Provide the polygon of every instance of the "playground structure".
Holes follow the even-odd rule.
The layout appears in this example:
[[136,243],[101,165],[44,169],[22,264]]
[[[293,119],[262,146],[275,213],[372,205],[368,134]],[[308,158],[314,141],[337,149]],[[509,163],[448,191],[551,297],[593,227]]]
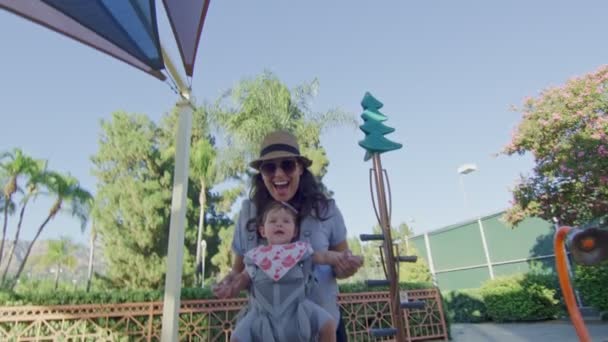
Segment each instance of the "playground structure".
[[581,342],[590,342],[591,339],[580,311],[577,305],[569,274],[565,245],[569,240],[570,250],[575,261],[579,264],[585,266],[592,266],[608,260],[608,229],[597,227],[583,229],[566,226],[562,226],[557,231],[555,236],[554,245],[557,269],[560,285],[571,321]]
[[399,262],[416,262],[417,256],[400,256],[398,248],[393,242],[391,234],[390,214],[391,200],[390,185],[387,172],[382,167],[380,154],[389,151],[400,149],[402,145],[386,139],[383,135],[394,132],[394,128],[386,126],[382,122],[387,120],[386,116],[378,110],[384,105],[367,92],[361,103],[364,111],[361,116],[365,123],[359,127],[367,136],[358,144],[366,150],[364,161],[373,160],[373,166],[370,170],[370,189],[374,210],[382,231],[382,234],[360,234],[361,241],[383,241],[380,251],[380,255],[386,279],[378,280],[367,280],[367,286],[389,286],[390,303],[392,320],[394,327],[370,329],[369,334],[374,337],[386,337],[395,336],[397,341],[406,341],[406,335],[403,325],[404,319],[402,309],[422,309],[426,304],[422,301],[409,301],[405,298],[401,298],[401,292],[399,288]]

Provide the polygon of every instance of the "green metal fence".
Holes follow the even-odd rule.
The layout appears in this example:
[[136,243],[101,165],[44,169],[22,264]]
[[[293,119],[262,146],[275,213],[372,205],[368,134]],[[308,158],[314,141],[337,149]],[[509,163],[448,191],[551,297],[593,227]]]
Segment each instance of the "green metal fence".
[[514,230],[500,220],[503,212],[493,214],[440,229],[411,237],[408,242],[409,246],[415,247],[418,252],[419,257],[425,259],[437,284],[443,291],[467,288],[477,288],[485,281],[495,277],[530,271],[532,269],[544,272],[554,272],[554,256],[552,246],[554,227],[552,223],[536,218],[527,218]]

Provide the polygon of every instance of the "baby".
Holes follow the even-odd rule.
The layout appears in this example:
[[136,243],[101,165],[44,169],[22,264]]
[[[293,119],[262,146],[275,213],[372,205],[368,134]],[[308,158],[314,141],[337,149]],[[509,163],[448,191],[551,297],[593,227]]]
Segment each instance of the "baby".
[[309,295],[315,282],[312,270],[313,264],[325,264],[335,266],[339,261],[342,253],[333,251],[320,251],[314,252],[310,243],[301,241],[293,242],[299,235],[297,223],[297,211],[286,202],[271,202],[264,210],[259,228],[260,235],[267,240],[268,245],[262,245],[247,252],[244,259],[245,269],[251,280],[249,310],[237,324],[232,334],[231,342],[274,342],[287,341],[291,342],[326,341],[336,341],[336,323],[329,313],[310,299]]

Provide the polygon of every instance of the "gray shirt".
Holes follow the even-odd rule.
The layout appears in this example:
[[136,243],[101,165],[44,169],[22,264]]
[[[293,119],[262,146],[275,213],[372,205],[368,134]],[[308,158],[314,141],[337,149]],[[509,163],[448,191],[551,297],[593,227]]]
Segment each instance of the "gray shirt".
[[[328,210],[324,216],[328,219],[322,221],[312,216],[307,217],[300,223],[300,232],[307,230],[311,232],[310,243],[315,251],[326,251],[332,247],[346,240],[347,236],[347,232],[342,215],[340,211],[332,199],[328,204]],[[317,303],[325,309],[338,321],[340,316],[337,301],[338,288],[335,276],[330,265],[316,265],[314,271],[319,286],[316,287],[319,293],[310,296],[313,298],[319,298],[320,302]],[[238,220],[235,227],[232,245],[233,250],[238,256],[244,256],[247,251],[247,239],[252,235],[247,232],[247,222],[256,217],[256,211],[254,206],[249,200],[245,200],[240,211]],[[263,240],[259,242],[266,244]]]

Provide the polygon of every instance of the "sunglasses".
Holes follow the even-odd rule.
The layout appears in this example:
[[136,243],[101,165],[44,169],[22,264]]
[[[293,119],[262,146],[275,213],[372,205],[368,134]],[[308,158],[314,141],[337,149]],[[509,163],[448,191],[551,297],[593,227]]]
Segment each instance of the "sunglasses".
[[277,162],[269,162],[263,163],[260,167],[260,171],[263,175],[267,176],[271,176],[275,174],[275,173],[278,168],[282,169],[285,174],[289,175],[295,171],[298,162],[294,159],[285,159]]

